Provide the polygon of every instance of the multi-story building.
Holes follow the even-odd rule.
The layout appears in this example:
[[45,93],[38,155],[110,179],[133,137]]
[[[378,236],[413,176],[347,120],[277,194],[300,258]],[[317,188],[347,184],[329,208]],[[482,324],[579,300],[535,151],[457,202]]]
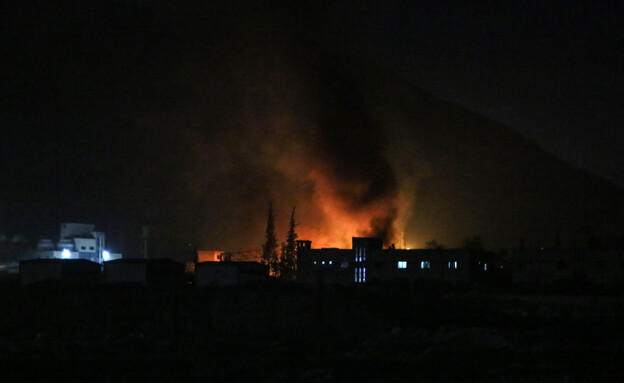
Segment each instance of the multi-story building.
[[438,280],[453,283],[465,283],[482,280],[494,266],[492,257],[485,252],[462,249],[407,249],[383,248],[381,239],[366,237],[362,238],[354,237],[352,241],[352,249],[338,249],[334,248],[312,249],[310,241],[298,241],[298,270],[297,281],[304,283],[339,284],[348,285],[367,284],[385,282],[395,282],[413,283],[419,280]]
[[38,242],[37,249],[22,256],[19,260],[38,259],[84,259],[99,263],[111,260],[122,258],[122,254],[118,253],[112,253],[107,250],[105,242],[105,233],[100,231],[95,231],[95,225],[79,223],[62,223],[60,229],[59,241],[55,243],[49,239],[43,239]]

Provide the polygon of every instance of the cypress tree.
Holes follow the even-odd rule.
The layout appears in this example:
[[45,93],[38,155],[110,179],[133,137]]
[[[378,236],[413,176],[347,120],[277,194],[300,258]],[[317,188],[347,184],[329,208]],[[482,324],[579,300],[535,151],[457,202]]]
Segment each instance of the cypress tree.
[[295,208],[293,208],[289,223],[289,229],[286,238],[286,242],[282,246],[282,251],[280,263],[281,278],[288,280],[292,280],[295,278],[297,266],[296,241],[298,236],[295,230],[296,225],[295,218]]
[[273,209],[272,202],[270,202],[267,217],[267,224],[265,234],[265,242],[262,248],[262,263],[269,265],[271,275],[277,275],[278,271],[278,259],[277,250],[278,246],[275,231],[275,227]]

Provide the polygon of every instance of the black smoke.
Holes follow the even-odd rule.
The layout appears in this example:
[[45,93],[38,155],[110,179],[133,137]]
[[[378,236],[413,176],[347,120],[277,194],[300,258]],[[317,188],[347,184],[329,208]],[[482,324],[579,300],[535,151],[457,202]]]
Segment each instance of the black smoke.
[[318,89],[317,96],[320,104],[319,119],[318,153],[320,158],[325,164],[339,197],[352,212],[365,211],[381,201],[388,201],[385,211],[379,212],[371,218],[369,231],[356,234],[381,237],[387,242],[394,239],[397,234],[394,226],[397,213],[396,201],[399,193],[399,188],[395,173],[386,156],[386,134],[364,95],[368,89],[359,84],[356,75],[358,65],[352,60],[338,54],[325,53],[316,65],[324,69],[316,85]]

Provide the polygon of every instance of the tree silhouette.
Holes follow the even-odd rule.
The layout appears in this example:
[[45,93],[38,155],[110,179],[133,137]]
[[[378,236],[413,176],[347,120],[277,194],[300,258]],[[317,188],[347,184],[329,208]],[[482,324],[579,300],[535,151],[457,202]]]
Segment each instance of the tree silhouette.
[[280,262],[280,273],[282,278],[288,280],[293,280],[295,277],[297,266],[296,241],[298,236],[295,230],[296,225],[295,218],[295,208],[293,208],[289,223],[289,228],[286,239],[286,242],[282,244],[282,250]]
[[278,248],[277,240],[275,232],[275,227],[273,209],[272,202],[270,202],[267,217],[267,224],[265,232],[265,242],[262,248],[262,263],[269,265],[271,275],[277,275],[279,271],[277,248]]

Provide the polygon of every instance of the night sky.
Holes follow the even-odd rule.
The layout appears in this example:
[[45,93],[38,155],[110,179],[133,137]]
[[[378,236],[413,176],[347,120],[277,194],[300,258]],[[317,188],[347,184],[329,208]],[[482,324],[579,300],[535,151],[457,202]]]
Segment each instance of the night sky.
[[[2,184],[0,191],[0,232],[56,239],[60,222],[89,222],[108,232],[111,246],[133,255],[140,245],[140,225],[152,224],[162,253],[182,251],[189,243],[205,248],[246,250],[260,247],[268,200],[277,201],[279,231],[293,206],[297,205],[301,232],[324,244],[339,245],[350,235],[380,235],[395,242],[409,219],[405,199],[411,189],[401,171],[412,167],[409,157],[390,150],[398,135],[381,116],[390,108],[375,108],[388,79],[412,86],[506,126],[566,163],[624,187],[622,80],[623,10],[617,1],[483,2],[471,7],[460,1],[443,2],[371,1],[354,2],[340,1],[283,2],[277,1],[208,3],[164,1],[16,2],[3,11]],[[397,93],[384,99],[390,105]]]

